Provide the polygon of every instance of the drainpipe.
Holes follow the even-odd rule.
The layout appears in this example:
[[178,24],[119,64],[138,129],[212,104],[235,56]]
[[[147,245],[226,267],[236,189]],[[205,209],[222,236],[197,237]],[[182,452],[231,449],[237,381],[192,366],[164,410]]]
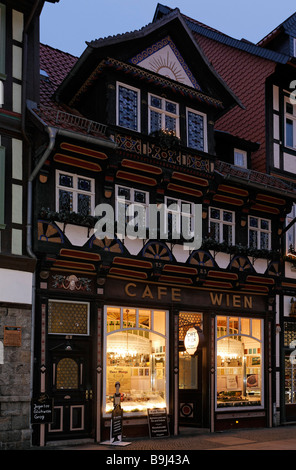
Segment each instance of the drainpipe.
[[[26,106],[27,74],[28,52],[28,32],[39,6],[41,11],[46,0],[36,0],[24,26],[23,35],[22,71],[22,106],[21,129],[24,140],[27,144],[28,154],[28,165],[29,167],[28,174],[30,174],[31,162],[31,143],[26,132],[25,123]],[[32,277],[32,302],[31,325],[31,336],[30,379],[30,402],[32,401],[33,395],[33,378],[34,356],[34,347],[35,325],[35,277],[36,279],[35,268]],[[27,227],[27,250],[28,254],[31,258],[36,259],[35,255],[33,253],[29,248],[28,239],[28,225]],[[27,222],[29,219],[28,213],[32,210],[28,202],[27,213]],[[31,413],[29,413],[30,419],[30,427],[32,430],[31,417]],[[29,194],[29,182],[28,184],[27,190]]]

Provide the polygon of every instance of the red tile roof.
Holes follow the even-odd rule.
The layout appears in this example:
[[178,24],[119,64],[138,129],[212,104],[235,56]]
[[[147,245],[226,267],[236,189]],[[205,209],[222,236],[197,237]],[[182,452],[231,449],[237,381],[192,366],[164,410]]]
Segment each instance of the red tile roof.
[[225,131],[244,139],[260,143],[260,149],[252,155],[252,168],[257,171],[266,172],[266,165],[265,102],[266,98],[265,91],[266,78],[274,72],[276,64],[272,61],[267,60],[250,54],[241,50],[231,47],[195,33],[194,34],[198,42],[205,54],[216,70],[244,105],[246,109],[244,110],[238,107],[234,108],[219,120],[215,125],[218,130]]

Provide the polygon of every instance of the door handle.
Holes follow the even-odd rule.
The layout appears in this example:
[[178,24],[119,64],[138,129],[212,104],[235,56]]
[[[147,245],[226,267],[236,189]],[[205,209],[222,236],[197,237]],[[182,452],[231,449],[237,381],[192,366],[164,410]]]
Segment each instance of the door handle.
[[93,396],[93,391],[91,390],[86,390],[85,392],[85,396],[86,400],[92,400]]

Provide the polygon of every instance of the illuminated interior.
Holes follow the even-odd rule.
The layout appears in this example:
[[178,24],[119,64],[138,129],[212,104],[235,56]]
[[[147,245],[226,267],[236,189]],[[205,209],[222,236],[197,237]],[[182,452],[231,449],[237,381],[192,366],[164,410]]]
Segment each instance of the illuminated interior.
[[217,316],[217,408],[251,406],[263,406],[262,360],[263,362],[262,350],[262,320],[246,318]]
[[163,408],[167,406],[167,390],[166,371],[167,363],[166,312],[158,310],[112,307],[106,307],[106,351],[105,402],[104,409],[106,414],[113,410],[113,400],[116,382],[120,382],[121,406],[124,412],[144,412],[149,408]]

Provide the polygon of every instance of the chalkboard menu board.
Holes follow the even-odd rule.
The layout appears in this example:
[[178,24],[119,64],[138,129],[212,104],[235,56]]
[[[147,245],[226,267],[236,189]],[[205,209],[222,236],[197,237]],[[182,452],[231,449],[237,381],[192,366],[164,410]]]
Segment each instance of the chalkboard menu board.
[[119,404],[112,411],[111,426],[111,433],[110,440],[113,444],[113,442],[117,442],[122,440],[122,417],[123,413],[121,408]]
[[53,419],[53,399],[49,398],[46,396],[41,396],[37,399],[33,399],[32,402],[31,414],[32,424],[37,424],[52,423]]
[[155,408],[151,409],[148,409],[148,422],[150,438],[156,438],[167,437],[169,436],[169,432],[167,412],[166,408]]

